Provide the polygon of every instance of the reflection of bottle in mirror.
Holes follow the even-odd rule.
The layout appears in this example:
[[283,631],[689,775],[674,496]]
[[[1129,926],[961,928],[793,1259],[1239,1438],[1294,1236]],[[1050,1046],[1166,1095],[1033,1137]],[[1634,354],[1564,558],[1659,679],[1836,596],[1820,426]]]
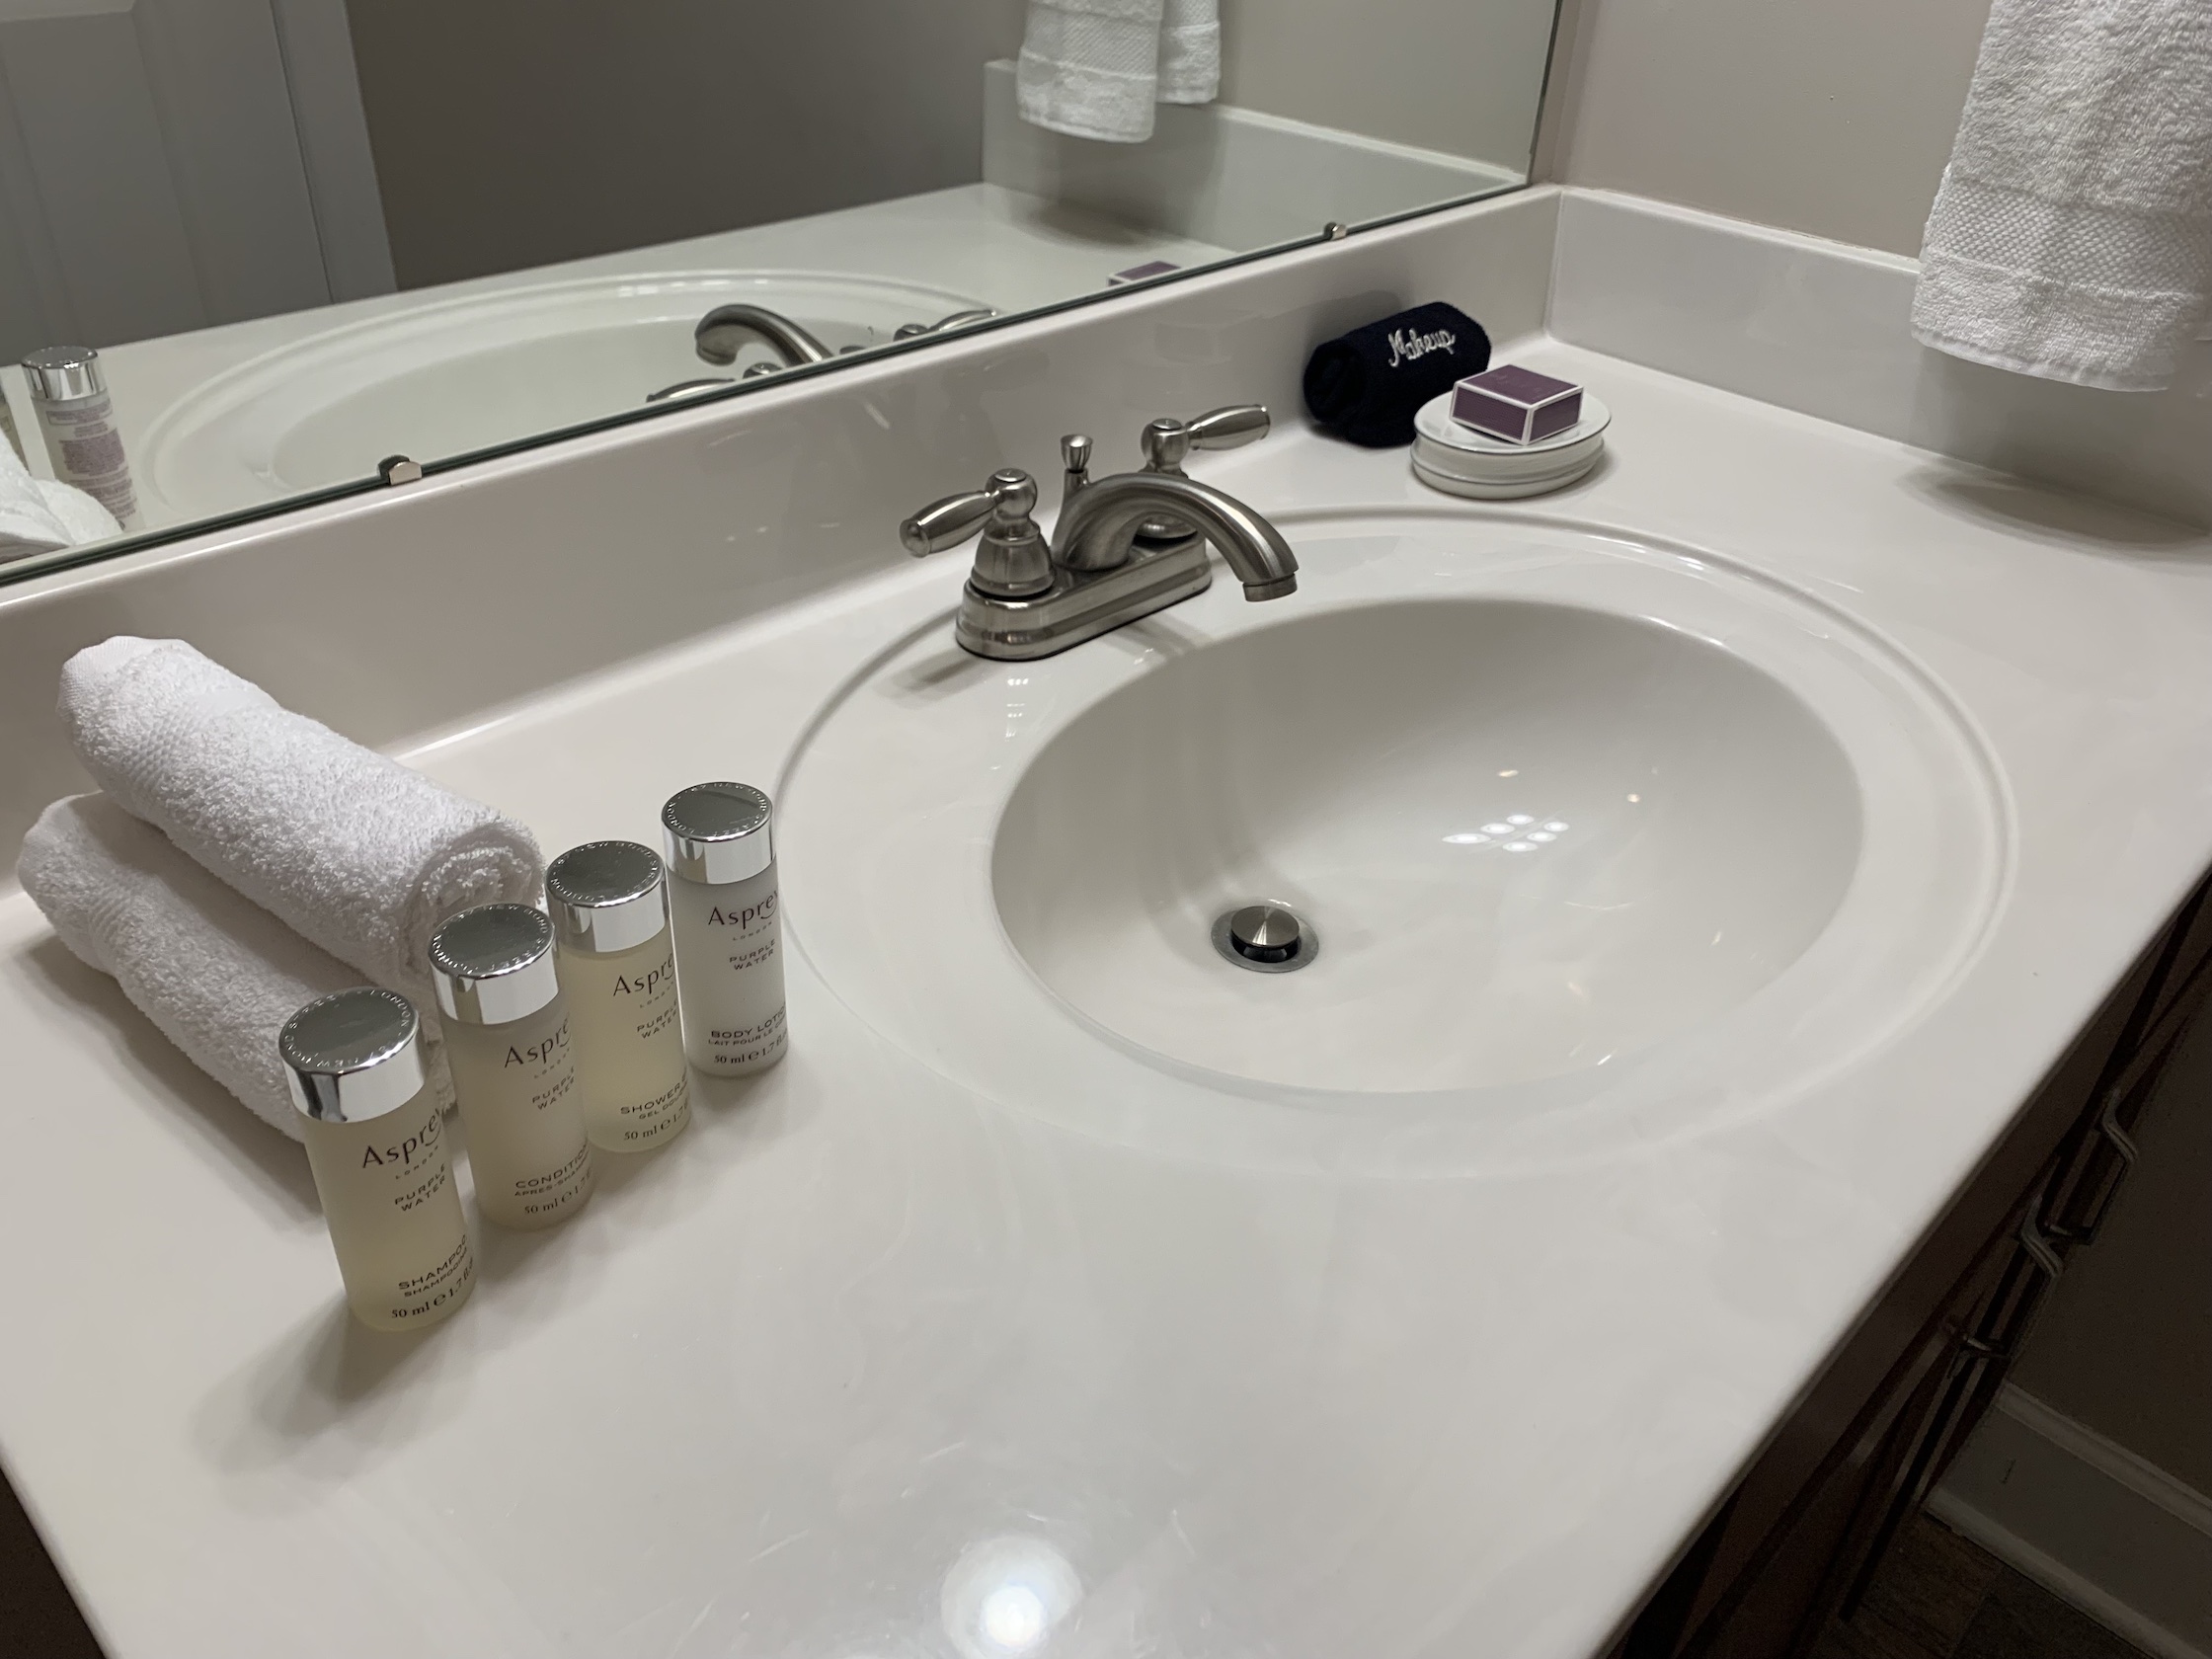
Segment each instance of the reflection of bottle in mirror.
[[647,1150],[678,1136],[689,1121],[688,1082],[678,1015],[676,974],[661,858],[648,848],[626,840],[590,842],[563,853],[546,869],[546,889],[557,938],[559,980],[571,1014],[586,1130],[594,1146],[621,1151]]
[[136,514],[136,501],[129,467],[96,350],[80,347],[46,347],[31,354],[22,364],[54,477],[89,494],[126,527]]
[[278,1049],[348,1298],[356,1317],[377,1329],[411,1329],[437,1323],[459,1306],[474,1284],[473,1255],[452,1175],[439,1104],[427,1082],[418,1045],[418,1018],[405,998],[381,988],[359,988],[323,996],[300,1009],[280,1030]]
[[685,1053],[692,1064],[713,1074],[742,1075],[764,1069],[784,1057],[787,1041],[776,866],[773,856],[770,801],[748,784],[718,782],[696,785],[673,796],[664,807],[663,824]]
[[18,460],[28,464],[28,455],[18,431],[12,407],[4,384],[0,384],[0,437]]
[[581,1107],[568,1010],[558,983],[551,922],[530,906],[492,903],[461,911],[438,926],[429,950],[433,981],[442,1015],[457,1104],[467,1133],[477,1205],[488,1219],[510,1228],[541,1228],[565,1221],[582,1209],[592,1190],[593,1176]]

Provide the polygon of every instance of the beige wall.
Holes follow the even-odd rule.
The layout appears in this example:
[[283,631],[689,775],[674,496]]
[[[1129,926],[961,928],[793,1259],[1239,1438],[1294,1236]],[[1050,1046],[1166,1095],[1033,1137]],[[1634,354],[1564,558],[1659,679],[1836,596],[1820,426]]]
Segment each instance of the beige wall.
[[1553,0],[1221,0],[1224,45],[1222,98],[1225,103],[1526,171],[1552,31]]
[[1563,30],[1561,88],[1547,116],[1546,177],[1631,193],[1861,245],[1917,256],[1924,222],[1956,128],[1990,0],[1577,0],[1570,43]]
[[981,65],[1019,44],[1014,0],[356,0],[349,11],[398,281],[406,288],[770,221],[974,181],[981,173]]

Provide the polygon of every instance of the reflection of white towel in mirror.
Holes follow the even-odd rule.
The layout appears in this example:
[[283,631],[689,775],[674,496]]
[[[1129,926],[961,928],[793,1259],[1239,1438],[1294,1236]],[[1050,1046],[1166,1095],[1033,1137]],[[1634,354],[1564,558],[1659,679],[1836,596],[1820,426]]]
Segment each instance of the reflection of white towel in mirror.
[[118,535],[121,528],[112,514],[86,493],[68,485],[33,476],[11,446],[0,440],[0,563]]
[[1221,60],[1218,0],[1030,0],[1025,38],[1017,68],[1020,116],[1034,124],[1068,135],[1122,143],[1140,143],[1151,135],[1155,103],[1200,104],[1211,102],[1218,92]]

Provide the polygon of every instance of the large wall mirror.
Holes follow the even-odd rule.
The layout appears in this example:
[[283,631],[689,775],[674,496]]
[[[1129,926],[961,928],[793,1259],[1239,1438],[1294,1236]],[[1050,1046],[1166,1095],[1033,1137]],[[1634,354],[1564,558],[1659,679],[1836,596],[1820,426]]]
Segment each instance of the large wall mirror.
[[1523,185],[1553,33],[1553,0],[0,0],[0,377],[9,416],[0,465],[0,581],[377,481],[387,456],[434,466],[581,428],[742,392],[768,376],[896,350],[1284,246]]

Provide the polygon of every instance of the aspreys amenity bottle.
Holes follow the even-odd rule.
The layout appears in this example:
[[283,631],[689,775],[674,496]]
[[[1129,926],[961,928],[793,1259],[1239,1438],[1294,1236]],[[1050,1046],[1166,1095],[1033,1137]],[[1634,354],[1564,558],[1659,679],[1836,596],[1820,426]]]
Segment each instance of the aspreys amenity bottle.
[[590,842],[560,854],[547,869],[546,889],[555,934],[560,984],[569,1010],[586,1132],[595,1147],[624,1152],[651,1149],[679,1135],[689,1121],[688,1081],[679,1020],[673,939],[670,928],[662,858],[634,841]]
[[685,1052],[692,1065],[711,1074],[742,1075],[764,1069],[782,1060],[787,1046],[778,897],[769,799],[755,787],[716,781],[692,786],[669,799],[662,816]]
[[577,1080],[569,1014],[558,983],[551,922],[532,906],[493,903],[459,912],[437,927],[429,954],[458,1107],[465,1127],[477,1204],[489,1221],[514,1228],[540,1228],[564,1221],[582,1209],[592,1190],[592,1173]]
[[460,1306],[474,1284],[474,1258],[451,1170],[439,1102],[426,1083],[415,1011],[404,997],[381,988],[359,988],[321,997],[299,1009],[279,1033],[278,1049],[352,1311],[365,1324],[381,1329],[414,1329],[435,1324]]

